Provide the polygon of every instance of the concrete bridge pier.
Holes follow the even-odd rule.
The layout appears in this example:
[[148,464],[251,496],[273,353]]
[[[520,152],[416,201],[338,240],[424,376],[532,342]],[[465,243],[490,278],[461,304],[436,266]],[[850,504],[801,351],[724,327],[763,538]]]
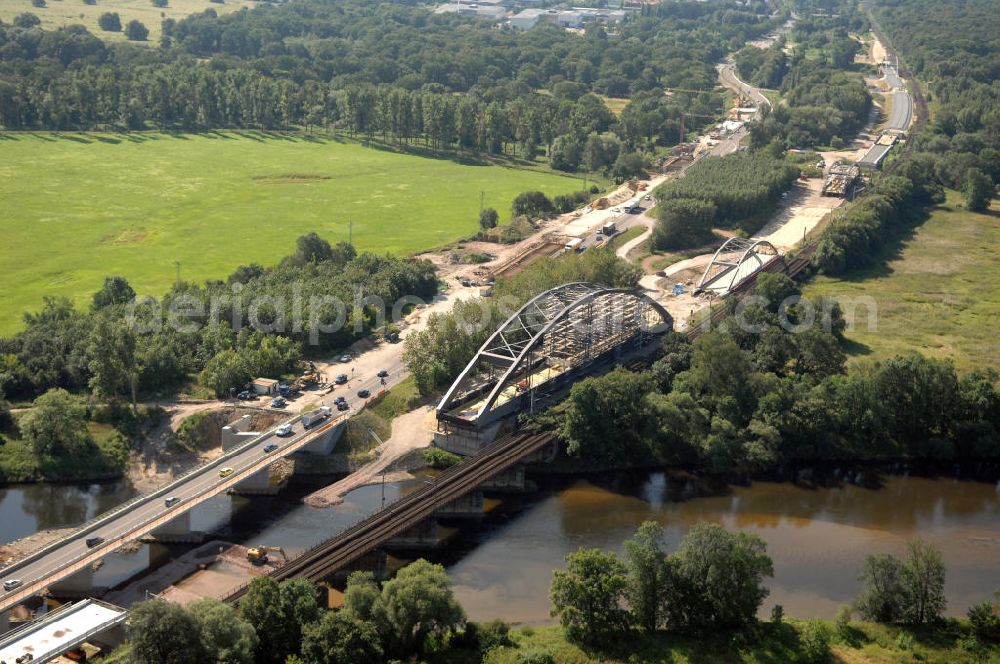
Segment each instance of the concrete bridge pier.
[[497,438],[506,422],[502,420],[483,429],[452,427],[435,432],[434,439],[434,445],[452,453],[462,456],[472,456],[478,453]]
[[[299,449],[303,452],[320,455],[328,455],[332,453],[347,427],[347,418],[328,430],[306,445]],[[323,426],[321,424],[316,426]]]
[[7,610],[0,612],[0,636],[10,630],[10,610]]
[[406,549],[429,549],[437,547],[440,541],[437,521],[433,518],[429,518],[403,531],[388,541],[385,546],[389,548]]
[[480,485],[481,490],[496,492],[517,492],[524,491],[526,486],[525,481],[525,470],[523,465],[519,465],[501,472],[490,478]]
[[49,586],[48,591],[51,595],[62,598],[71,598],[88,597],[92,595],[94,591],[94,574],[93,567],[89,564],[83,568]]
[[271,468],[269,465],[241,482],[228,491],[232,494],[243,495],[276,495],[287,483],[287,478],[277,480],[273,480],[271,474]]
[[388,565],[388,555],[384,549],[376,549],[376,550],[363,556],[343,569],[336,571],[331,580],[336,583],[343,583],[351,573],[358,571],[372,572],[374,576],[375,580],[385,580],[389,578]]
[[484,497],[482,491],[473,491],[453,501],[444,506],[435,512],[434,516],[444,518],[479,518],[483,516],[484,512]]
[[202,540],[203,534],[192,531],[190,523],[190,517],[191,511],[189,510],[179,515],[173,519],[155,529],[151,533],[152,537],[161,542],[182,543],[197,543]]

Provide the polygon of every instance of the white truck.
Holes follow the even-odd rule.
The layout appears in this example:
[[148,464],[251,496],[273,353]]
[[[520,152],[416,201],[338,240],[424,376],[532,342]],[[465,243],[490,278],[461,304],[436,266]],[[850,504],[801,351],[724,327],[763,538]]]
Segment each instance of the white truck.
[[640,199],[636,198],[628,201],[622,206],[625,213],[632,214],[636,214],[642,212],[643,208],[641,206]]
[[308,428],[325,419],[331,414],[331,408],[327,406],[322,406],[315,410],[306,412],[302,416],[301,421],[304,428]]
[[572,238],[566,243],[565,248],[565,252],[572,252],[581,251],[582,247],[583,239],[579,238]]

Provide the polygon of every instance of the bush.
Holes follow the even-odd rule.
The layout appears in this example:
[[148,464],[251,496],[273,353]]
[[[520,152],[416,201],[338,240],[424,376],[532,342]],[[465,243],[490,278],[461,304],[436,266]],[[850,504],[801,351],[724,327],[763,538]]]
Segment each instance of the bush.
[[125,33],[128,39],[132,41],[145,41],[148,37],[149,31],[144,24],[137,20],[131,20],[126,27]]
[[845,605],[840,607],[836,616],[835,627],[838,637],[844,641],[848,641],[852,635],[850,623],[851,619],[851,610],[849,606]]
[[98,20],[98,24],[101,30],[113,32],[121,32],[122,26],[119,14],[115,12],[106,12],[101,15]]
[[482,230],[488,230],[496,227],[499,219],[497,211],[492,208],[484,208],[479,215],[479,225]]
[[24,12],[15,17],[13,21],[14,26],[23,29],[28,29],[40,25],[41,21],[38,16],[29,12]]
[[513,645],[509,635],[510,627],[507,623],[501,620],[494,620],[487,623],[482,623],[478,625],[478,647],[481,653],[485,653],[491,649],[496,647],[509,646]]
[[996,613],[993,604],[987,600],[968,609],[968,617],[973,633],[980,642],[987,643],[1000,640],[1000,617]]
[[425,450],[421,453],[422,458],[433,468],[438,469],[443,469],[451,467],[461,462],[461,457],[446,450],[436,447],[432,447]]
[[542,218],[553,212],[555,208],[552,201],[542,192],[538,191],[532,191],[519,194],[512,202],[512,213],[514,217]]
[[810,664],[821,664],[830,658],[830,634],[829,629],[823,621],[817,619],[809,622],[803,629],[800,636],[800,648],[804,661]]
[[518,658],[518,664],[556,664],[556,660],[551,654],[537,651],[528,651],[520,654]]
[[32,6],[36,8],[42,8],[46,7],[46,0],[32,0]]

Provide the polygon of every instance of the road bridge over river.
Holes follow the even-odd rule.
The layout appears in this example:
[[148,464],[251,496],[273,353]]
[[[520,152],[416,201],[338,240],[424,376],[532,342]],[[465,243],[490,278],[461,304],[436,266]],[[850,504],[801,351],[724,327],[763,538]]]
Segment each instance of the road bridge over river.
[[[307,429],[300,414],[281,423],[292,425],[291,435],[277,436],[276,427],[266,431],[154,492],[140,497],[96,518],[68,535],[0,570],[0,581],[13,588],[0,595],[0,621],[4,620],[12,607],[47,590],[61,592],[68,596],[89,596],[94,563],[126,544],[151,535],[173,540],[182,539],[190,529],[190,511],[220,493],[230,491],[253,493],[267,492],[269,468],[275,461],[300,451],[330,453],[339,438],[351,410],[335,415]],[[373,378],[356,386],[377,390],[381,379]],[[348,395],[347,400],[354,407],[363,406],[364,398]],[[394,373],[386,382],[393,384],[403,377]],[[99,543],[87,547],[91,538],[101,538]],[[224,478],[219,472],[224,468],[233,468]]]

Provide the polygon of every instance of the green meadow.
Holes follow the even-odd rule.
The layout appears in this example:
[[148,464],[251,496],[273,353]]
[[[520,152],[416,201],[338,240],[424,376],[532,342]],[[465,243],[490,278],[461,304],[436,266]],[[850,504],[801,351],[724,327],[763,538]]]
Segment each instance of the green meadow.
[[551,195],[581,190],[583,181],[544,170],[518,168],[503,164],[474,165],[368,147],[354,143],[299,135],[244,132],[179,135],[155,133],[115,134],[0,133],[0,229],[0,268],[5,289],[0,302],[0,335],[20,329],[23,311],[38,309],[45,295],[67,296],[83,307],[108,274],[124,275],[139,294],[162,295],[175,281],[178,261],[181,279],[195,282],[227,276],[237,265],[255,262],[268,266],[293,251],[296,237],[313,230],[332,243],[352,238],[358,249],[406,255],[440,246],[476,231],[481,195],[485,206],[496,208],[505,222],[513,197],[525,190],[541,190]]
[[856,358],[882,359],[914,350],[929,356],[952,359],[958,368],[964,370],[989,367],[1000,369],[996,323],[1000,318],[1000,206],[996,201],[987,213],[972,213],[962,208],[963,196],[949,191],[946,203],[933,210],[931,216],[900,244],[892,246],[872,267],[839,278],[819,277],[805,289],[806,295],[855,298],[870,295],[877,304],[877,324],[875,330],[868,330],[865,308],[857,307],[860,324],[846,333],[850,353]]

